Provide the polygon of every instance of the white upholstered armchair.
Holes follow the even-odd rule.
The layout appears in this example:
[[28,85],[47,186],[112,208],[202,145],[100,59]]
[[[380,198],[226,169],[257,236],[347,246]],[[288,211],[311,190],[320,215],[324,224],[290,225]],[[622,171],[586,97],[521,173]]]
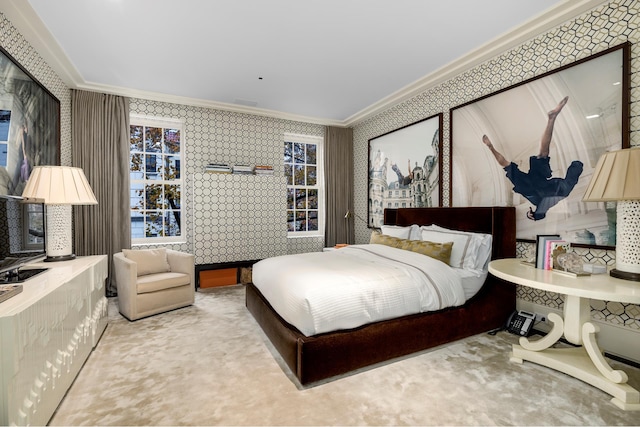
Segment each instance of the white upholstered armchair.
[[194,255],[168,249],[159,249],[135,250],[127,250],[114,254],[114,266],[119,308],[120,313],[128,319],[133,321],[141,318],[193,304],[195,296],[194,265]]

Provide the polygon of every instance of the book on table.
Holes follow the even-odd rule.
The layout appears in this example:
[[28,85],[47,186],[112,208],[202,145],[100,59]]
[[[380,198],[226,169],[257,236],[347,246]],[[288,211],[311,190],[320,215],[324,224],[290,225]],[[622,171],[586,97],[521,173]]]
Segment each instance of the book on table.
[[545,268],[550,270],[555,269],[560,267],[557,262],[558,255],[569,252],[570,248],[570,243],[564,240],[556,240],[547,242],[547,252],[546,256],[547,262]]
[[554,269],[554,251],[556,252],[555,257],[557,257],[560,253],[568,251],[569,243],[562,239],[558,239],[556,240],[547,240],[545,244],[544,255],[543,268],[549,270]]
[[546,242],[550,240],[560,240],[560,236],[556,234],[551,234],[547,235],[536,235],[536,262],[535,267],[537,268],[544,269],[545,252],[546,248]]
[[0,303],[18,294],[23,291],[23,286],[19,284],[4,284],[0,286]]

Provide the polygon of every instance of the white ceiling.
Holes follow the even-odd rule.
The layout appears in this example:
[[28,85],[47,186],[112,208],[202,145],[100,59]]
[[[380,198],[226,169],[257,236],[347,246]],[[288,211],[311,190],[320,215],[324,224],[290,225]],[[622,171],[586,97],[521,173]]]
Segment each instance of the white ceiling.
[[598,0],[194,0],[0,0],[0,8],[70,87],[165,101],[219,108],[334,125],[350,125],[492,57],[604,2]]

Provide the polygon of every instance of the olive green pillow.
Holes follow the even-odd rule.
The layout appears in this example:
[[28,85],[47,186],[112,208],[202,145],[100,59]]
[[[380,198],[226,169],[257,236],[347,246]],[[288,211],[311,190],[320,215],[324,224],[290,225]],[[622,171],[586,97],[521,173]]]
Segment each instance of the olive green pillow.
[[418,253],[434,258],[448,264],[450,260],[453,242],[438,243],[421,240],[409,240],[381,234],[381,233],[375,231],[371,233],[370,244],[380,244]]

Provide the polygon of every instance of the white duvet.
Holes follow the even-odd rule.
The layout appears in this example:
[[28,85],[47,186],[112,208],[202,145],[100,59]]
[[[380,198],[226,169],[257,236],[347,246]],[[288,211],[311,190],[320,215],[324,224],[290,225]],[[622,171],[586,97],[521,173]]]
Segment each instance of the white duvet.
[[266,259],[254,264],[252,276],[254,284],[280,316],[307,336],[344,329],[354,328],[368,323],[406,315],[461,305],[466,301],[460,277],[447,264],[420,254],[383,245],[368,244],[364,245],[353,245],[334,251],[282,256]]

